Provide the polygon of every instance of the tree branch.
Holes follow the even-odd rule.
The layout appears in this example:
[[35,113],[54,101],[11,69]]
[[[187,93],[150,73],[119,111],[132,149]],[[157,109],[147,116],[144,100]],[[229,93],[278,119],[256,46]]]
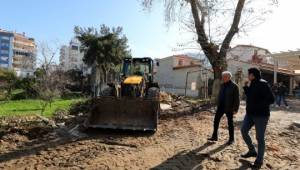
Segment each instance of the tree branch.
[[[206,35],[204,26],[205,22],[205,15],[203,10],[204,10],[201,4],[198,0],[190,0],[190,2],[192,13],[194,20],[195,27],[198,37],[198,41],[200,45],[206,56],[207,56],[211,63],[214,61],[213,52],[211,47],[212,47],[210,43],[208,41],[207,35]],[[201,19],[200,19],[198,10],[198,8],[201,13]]]
[[223,41],[222,44],[219,54],[221,56],[226,56],[226,53],[230,45],[230,41],[231,42],[234,35],[239,31],[239,27],[238,27],[240,22],[242,10],[243,10],[245,2],[245,0],[239,0],[237,5],[236,8],[232,24],[229,31],[228,32]]

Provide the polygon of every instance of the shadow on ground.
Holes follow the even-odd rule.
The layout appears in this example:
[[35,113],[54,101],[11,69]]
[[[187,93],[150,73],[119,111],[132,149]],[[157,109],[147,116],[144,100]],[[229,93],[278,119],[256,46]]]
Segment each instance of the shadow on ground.
[[13,109],[10,111],[19,112],[25,112],[36,111],[40,111],[43,109],[37,108],[35,109]]
[[211,157],[212,155],[221,151],[227,147],[229,145],[223,144],[216,148],[205,153],[199,153],[210,146],[214,144],[215,143],[209,142],[208,142],[198,148],[191,151],[185,152],[186,151],[180,152],[159,165],[150,169],[154,170],[158,170],[173,169],[183,169],[196,170],[203,169],[202,162],[207,159],[208,160],[213,160]]
[[234,170],[249,170],[247,169],[256,170],[250,166],[252,166],[252,163],[249,161],[244,159],[239,159],[239,161],[241,164],[242,165],[238,168]]

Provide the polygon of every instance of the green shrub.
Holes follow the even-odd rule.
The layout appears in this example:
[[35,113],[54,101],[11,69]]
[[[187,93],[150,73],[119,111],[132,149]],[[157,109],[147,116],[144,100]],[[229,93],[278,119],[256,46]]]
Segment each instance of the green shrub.
[[69,90],[64,90],[61,95],[61,98],[64,99],[70,99],[79,98],[83,97],[83,94],[80,92],[73,92]]
[[12,94],[11,98],[9,99],[14,100],[20,100],[27,99],[27,97],[28,97],[26,92],[24,91],[23,91],[16,93]]

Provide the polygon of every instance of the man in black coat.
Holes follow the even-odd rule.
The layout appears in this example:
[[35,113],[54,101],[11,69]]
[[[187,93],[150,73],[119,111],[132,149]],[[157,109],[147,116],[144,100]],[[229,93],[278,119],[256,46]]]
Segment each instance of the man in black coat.
[[280,107],[281,105],[281,100],[285,105],[288,110],[289,107],[286,100],[286,96],[288,92],[288,88],[285,86],[283,82],[280,82],[278,88],[278,93],[276,97],[277,106]]
[[[274,96],[271,89],[269,85],[265,80],[261,79],[261,75],[260,71],[256,68],[250,68],[248,71],[248,78],[250,82],[246,82],[244,87],[244,91],[246,96],[246,113],[241,130],[242,136],[244,140],[247,145],[249,150],[246,154],[241,156],[245,158],[252,157],[256,157],[256,159],[253,166],[256,168],[260,168],[262,166],[265,149],[265,132],[270,115],[270,105],[274,103]],[[249,135],[249,130],[255,125],[256,137],[258,144],[258,152],[256,152],[255,148]]]
[[230,146],[234,141],[234,130],[233,119],[233,115],[237,113],[239,108],[240,103],[239,94],[239,89],[237,85],[233,82],[231,80],[232,75],[230,72],[226,71],[222,73],[222,80],[223,82],[220,89],[218,99],[217,106],[217,110],[214,119],[214,128],[213,132],[212,137],[207,140],[213,141],[217,141],[218,139],[218,132],[219,124],[221,119],[225,112],[228,122],[229,137],[229,141],[226,143]]

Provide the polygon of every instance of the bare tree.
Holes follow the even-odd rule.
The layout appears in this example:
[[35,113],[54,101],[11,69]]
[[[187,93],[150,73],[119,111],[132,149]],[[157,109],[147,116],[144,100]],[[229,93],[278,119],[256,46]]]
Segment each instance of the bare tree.
[[35,87],[34,87],[38,94],[38,97],[41,101],[41,114],[43,114],[47,106],[52,104],[53,100],[57,97],[59,97],[63,89],[64,82],[63,73],[59,74],[58,66],[55,64],[54,60],[59,50],[59,46],[51,47],[48,43],[44,42],[41,42],[38,47],[40,53],[40,57],[38,58],[38,62],[39,66],[36,71],[35,74],[37,83],[36,83]]
[[[181,22],[188,31],[195,33],[196,37],[195,40],[199,45],[207,58],[214,72],[214,92],[213,96],[216,96],[220,85],[221,72],[227,69],[226,55],[228,50],[230,49],[230,44],[237,33],[245,33],[251,28],[263,22],[265,18],[265,15],[271,12],[271,8],[267,8],[278,2],[274,0],[267,0],[263,1],[259,0],[166,0],[162,1],[159,1],[164,3],[165,13],[165,19],[168,26],[173,22]],[[142,4],[145,9],[151,9],[155,0],[143,0]]]

